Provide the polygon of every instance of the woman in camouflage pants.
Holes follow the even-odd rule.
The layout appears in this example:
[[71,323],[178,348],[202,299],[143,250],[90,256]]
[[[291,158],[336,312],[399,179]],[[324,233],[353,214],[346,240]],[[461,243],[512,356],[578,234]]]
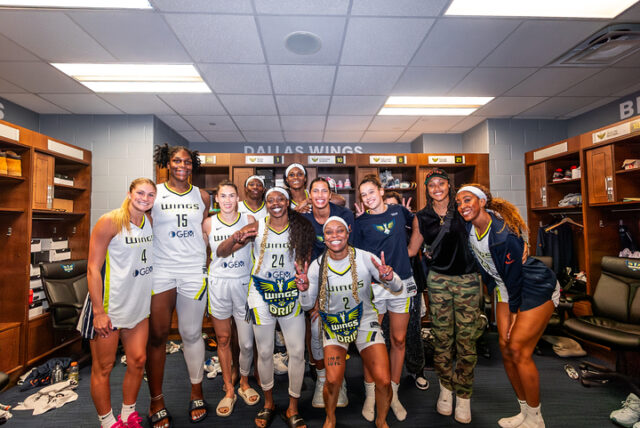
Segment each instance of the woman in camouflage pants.
[[480,311],[479,306],[482,293],[473,257],[469,250],[464,220],[460,216],[456,209],[453,190],[447,172],[436,167],[427,173],[425,183],[427,190],[427,206],[417,213],[421,234],[429,249],[425,254],[429,271],[427,281],[430,315],[435,343],[434,365],[439,377],[440,391],[436,409],[441,415],[451,415],[453,411],[453,401],[454,391],[456,396],[455,420],[461,423],[471,423],[470,398],[472,394],[473,371],[477,361],[476,342],[479,333],[478,322]]

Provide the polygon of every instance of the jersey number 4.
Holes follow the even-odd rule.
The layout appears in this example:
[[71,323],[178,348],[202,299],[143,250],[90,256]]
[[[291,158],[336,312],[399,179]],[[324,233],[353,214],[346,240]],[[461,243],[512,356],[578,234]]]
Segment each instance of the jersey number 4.
[[146,250],[147,249],[143,249],[142,253],[141,254],[141,261],[145,263],[147,263]]

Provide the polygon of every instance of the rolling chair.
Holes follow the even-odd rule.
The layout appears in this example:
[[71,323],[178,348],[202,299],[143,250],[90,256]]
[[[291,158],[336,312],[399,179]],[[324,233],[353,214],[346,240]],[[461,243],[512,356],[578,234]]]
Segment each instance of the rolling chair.
[[73,261],[69,261],[40,264],[41,274],[42,281],[52,315],[52,321],[54,329],[71,330],[75,329],[88,292],[87,273],[87,260],[77,260]]
[[640,333],[640,259],[623,258],[604,256],[601,262],[601,274],[592,297],[585,295],[571,298],[573,301],[588,300],[592,303],[593,315],[567,319],[564,323],[565,330],[573,336],[594,343],[606,346],[617,352],[616,371],[584,361],[580,367],[583,373],[581,379],[583,385],[588,386],[612,379],[619,379],[629,384],[636,394],[640,394]]

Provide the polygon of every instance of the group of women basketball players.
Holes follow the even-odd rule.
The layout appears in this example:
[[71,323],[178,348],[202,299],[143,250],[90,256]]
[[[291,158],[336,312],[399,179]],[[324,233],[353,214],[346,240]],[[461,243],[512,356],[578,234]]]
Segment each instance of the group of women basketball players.
[[[191,185],[188,179],[199,160],[187,147],[157,146],[154,161],[169,171],[168,181],[158,186],[143,177],[132,182],[122,207],[99,218],[91,235],[88,272],[89,292],[79,327],[92,346],[91,393],[102,427],[139,427],[142,420],[134,408],[145,368],[151,397],[148,419],[153,428],[173,426],[162,389],[166,357],[165,348],[175,307],[191,388],[188,410],[191,422],[203,421],[209,411],[202,388],[205,353],[201,324],[206,311],[213,319],[225,394],[216,407],[218,417],[230,416],[239,397],[251,407],[262,399],[248,381],[255,353],[256,373],[264,401],[253,422],[260,428],[268,427],[275,417],[273,348],[276,325],[281,329],[288,355],[289,405],[281,415],[288,427],[306,427],[298,407],[305,369],[305,337],[310,336],[310,359],[316,362],[317,380],[312,406],[326,408],[325,427],[336,427],[336,409],[349,403],[344,382],[348,345],[353,342],[363,361],[365,399],[361,415],[383,428],[390,408],[399,421],[408,415],[397,395],[403,367],[409,308],[417,290],[409,257],[423,249],[430,269],[427,284],[436,351],[435,364],[441,390],[435,410],[444,415],[452,415],[455,396],[455,419],[463,424],[471,422],[470,402],[478,327],[480,283],[476,272],[480,272],[490,291],[496,290],[497,303],[496,317],[505,369],[520,403],[520,414],[498,421],[501,427],[544,427],[539,401],[538,372],[530,355],[552,312],[557,291],[554,273],[526,255],[526,226],[514,207],[478,184],[464,185],[456,194],[446,172],[436,168],[426,175],[427,206],[415,215],[401,204],[387,205],[379,178],[368,175],[357,188],[362,204],[354,214],[339,204],[345,200],[332,194],[330,183],[324,178],[315,178],[307,191],[307,172],[301,164],[290,164],[285,171],[286,187],[266,188],[262,176],[250,176],[245,183],[245,199],[240,201],[237,186],[228,180],[219,183],[215,197],[221,211],[209,218],[210,194]],[[127,358],[122,410],[116,419],[111,408],[109,378],[120,339]],[[390,353],[386,346],[380,322],[386,312],[389,318]],[[230,345],[235,334],[239,345],[239,356],[235,365]]]

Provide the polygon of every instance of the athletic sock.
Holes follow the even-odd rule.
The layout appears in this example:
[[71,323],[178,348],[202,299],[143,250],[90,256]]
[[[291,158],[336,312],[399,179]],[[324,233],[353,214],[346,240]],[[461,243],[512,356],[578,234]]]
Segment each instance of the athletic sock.
[[122,404],[121,414],[121,418],[125,424],[131,414],[135,412],[136,403],[134,401],[134,403],[130,405]]
[[364,383],[365,387],[365,399],[362,410],[362,414],[365,419],[370,422],[373,422],[375,418],[375,383],[373,382],[370,383],[365,381]]
[[107,414],[103,415],[99,415],[98,417],[101,427],[102,428],[110,428],[117,422],[112,410],[111,408],[110,410]]
[[391,382],[392,390],[392,394],[393,392],[391,404],[390,406],[396,417],[400,422],[406,419],[407,414],[406,410],[400,402],[397,393],[399,385],[393,381]]

